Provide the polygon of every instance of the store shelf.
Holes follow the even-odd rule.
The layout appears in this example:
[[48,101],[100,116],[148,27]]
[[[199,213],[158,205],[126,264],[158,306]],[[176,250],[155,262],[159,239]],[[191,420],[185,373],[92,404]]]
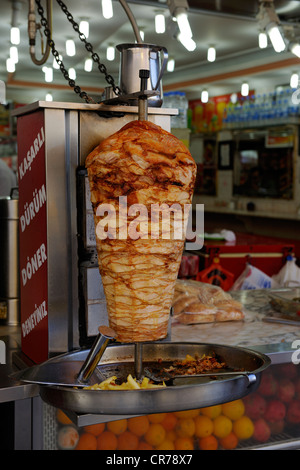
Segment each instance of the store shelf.
[[[300,221],[300,214],[297,212],[277,212],[279,211],[274,212],[261,210],[255,210],[251,211],[246,209],[242,209],[232,208],[227,205],[219,205],[215,204],[204,203],[205,213],[213,213],[232,214],[238,216],[257,217],[261,218],[276,219],[286,219],[296,221]],[[203,199],[201,196],[195,195],[193,199],[193,203],[195,207],[196,212],[197,210],[196,204],[203,204]],[[202,211],[202,207],[200,210]]]
[[291,434],[284,432],[285,433],[280,433],[273,436],[265,443],[259,444],[253,440],[247,441],[244,445],[240,443],[237,447],[237,450],[300,450],[300,437],[295,437],[292,432]]

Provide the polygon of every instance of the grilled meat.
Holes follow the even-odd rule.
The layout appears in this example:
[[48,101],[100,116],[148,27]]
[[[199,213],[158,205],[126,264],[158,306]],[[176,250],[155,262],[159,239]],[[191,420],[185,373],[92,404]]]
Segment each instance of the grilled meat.
[[[185,204],[190,204],[196,175],[196,165],[185,145],[177,138],[153,123],[146,121],[133,121],[103,141],[90,153],[86,159],[96,231],[96,238],[99,268],[105,292],[110,326],[116,331],[118,340],[122,342],[138,342],[162,339],[167,335],[169,316],[185,238],[184,233],[180,239],[175,236],[176,217],[170,216],[170,225],[158,222],[157,212],[153,213],[153,207],[170,207],[175,204],[183,210]],[[106,203],[113,209],[105,219],[99,215],[98,206]],[[107,223],[105,240],[101,231],[105,222]],[[122,205],[126,198],[128,214]],[[140,208],[139,217],[136,211]]]

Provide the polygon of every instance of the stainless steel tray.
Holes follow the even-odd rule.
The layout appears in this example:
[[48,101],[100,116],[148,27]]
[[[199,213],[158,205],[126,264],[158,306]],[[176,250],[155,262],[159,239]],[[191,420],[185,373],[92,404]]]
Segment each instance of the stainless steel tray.
[[272,307],[276,312],[266,318],[270,319],[273,318],[277,321],[281,319],[288,323],[300,326],[300,290],[299,286],[294,288],[284,288],[270,291],[268,295],[270,299],[270,303]]
[[[18,380],[37,383],[41,384],[40,393],[43,400],[53,406],[78,413],[83,413],[121,415],[132,415],[193,409],[231,401],[240,398],[257,389],[259,385],[261,373],[270,365],[270,359],[261,353],[244,348],[212,344],[194,343],[158,343],[143,343],[143,364],[148,364],[156,360],[171,361],[185,358],[187,354],[197,355],[216,353],[231,369],[242,369],[248,371],[249,375],[214,377],[188,378],[174,380],[170,386],[158,389],[124,390],[87,390],[70,386],[86,357],[89,350],[81,350],[62,355],[26,370],[18,374]],[[126,378],[128,373],[134,374],[135,366],[134,362],[135,344],[115,344],[108,346],[92,378],[93,383],[101,381],[100,377],[104,378],[113,375]],[[61,385],[53,385],[51,383],[61,383]]]

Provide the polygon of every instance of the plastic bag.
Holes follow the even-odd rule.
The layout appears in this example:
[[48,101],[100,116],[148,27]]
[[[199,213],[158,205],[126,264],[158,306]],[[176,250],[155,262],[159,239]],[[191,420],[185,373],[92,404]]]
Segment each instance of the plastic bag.
[[236,320],[242,320],[244,317],[241,304],[233,299],[231,295],[218,286],[213,285],[196,281],[177,280],[175,290],[173,305],[173,311],[174,319],[180,323],[189,324],[205,323],[220,322]]
[[207,239],[220,240],[224,240],[228,241],[233,242],[236,240],[236,236],[234,232],[233,232],[229,230],[223,229],[218,232],[209,233],[205,232],[204,234],[204,238]]
[[261,289],[270,288],[274,288],[278,287],[278,283],[269,276],[257,268],[251,265],[252,264],[247,264],[244,270],[241,275],[237,279],[230,290],[234,290],[232,291],[239,290]]
[[272,276],[272,280],[277,283],[278,287],[291,287],[300,285],[300,268],[296,264],[296,260],[293,256],[289,255],[286,260],[285,264],[277,274]]

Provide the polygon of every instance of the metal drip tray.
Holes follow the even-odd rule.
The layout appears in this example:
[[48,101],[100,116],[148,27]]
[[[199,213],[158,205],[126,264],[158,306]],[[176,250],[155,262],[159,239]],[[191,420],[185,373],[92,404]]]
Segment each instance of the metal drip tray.
[[[261,372],[269,366],[271,362],[268,357],[258,352],[243,348],[212,344],[194,343],[152,343],[143,343],[142,348],[143,368],[157,361],[170,362],[185,359],[187,354],[194,356],[210,355],[214,353],[232,369],[246,370],[247,374],[228,376],[191,377],[187,378],[175,379],[167,387],[156,389],[124,390],[88,390],[84,388],[76,388],[71,385],[76,385],[76,376],[89,351],[81,350],[62,355],[18,373],[17,378],[21,381],[37,383],[41,385],[40,394],[43,400],[53,406],[78,413],[105,414],[119,415],[126,414],[132,415],[162,412],[169,412],[204,407],[226,402],[240,398],[257,389],[259,385]],[[102,358],[90,380],[90,384],[98,383],[113,375],[126,381],[128,373],[134,376],[135,364],[135,345],[114,343],[107,347]]]

